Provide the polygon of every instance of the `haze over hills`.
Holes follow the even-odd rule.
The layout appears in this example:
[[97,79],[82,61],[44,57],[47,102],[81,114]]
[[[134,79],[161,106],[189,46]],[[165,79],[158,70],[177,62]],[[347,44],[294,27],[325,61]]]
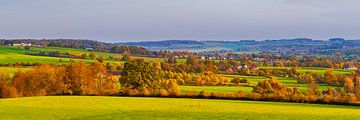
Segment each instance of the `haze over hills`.
[[204,41],[192,40],[171,40],[153,41],[131,42],[113,43],[109,43],[91,40],[67,39],[42,39],[38,40],[34,39],[14,39],[10,40],[0,39],[0,44],[6,45],[10,45],[16,43],[31,43],[35,45],[47,45],[57,47],[82,48],[85,49],[93,49],[96,51],[103,51],[110,50],[114,46],[138,46],[143,47],[151,51],[157,51],[161,50],[172,51],[180,51],[199,52],[222,53],[232,52],[249,53],[275,53],[285,55],[334,55],[339,52],[345,55],[360,55],[360,40],[346,40],[342,38],[332,38],[328,40],[315,40],[307,38],[297,38],[295,39],[265,40],[261,41],[250,40],[228,41],[210,41],[202,40]]
[[20,43],[47,44],[51,44],[53,46],[69,47],[84,48],[109,48],[113,46],[119,46],[123,45],[134,46],[141,46],[149,50],[157,51],[158,50],[180,51],[184,50],[189,51],[222,51],[226,52],[230,51],[235,52],[285,52],[289,51],[312,52],[317,52],[333,50],[340,50],[344,51],[349,50],[356,50],[356,51],[360,49],[360,40],[346,40],[342,38],[332,38],[328,40],[315,40],[307,38],[297,38],[295,39],[266,40],[260,41],[250,40],[228,41],[214,41],[186,40],[172,40],[152,41],[132,42],[110,43],[103,42],[91,40],[64,39],[43,39],[39,40],[31,39],[24,39],[0,40],[0,44],[9,45],[7,44]]
[[290,39],[270,40],[257,41],[253,40],[226,41],[208,41],[186,40],[174,40],[152,41],[135,42],[117,43],[113,43],[116,45],[123,45],[142,46],[150,50],[177,50],[200,51],[212,51],[216,50],[237,51],[243,52],[256,51],[264,52],[266,51],[271,52],[269,51],[292,50],[313,50],[336,49],[340,49],[344,50],[349,49],[358,49],[360,46],[360,41],[356,40],[346,40],[342,38],[332,38],[328,40],[316,40],[305,38],[298,38],[294,39]]

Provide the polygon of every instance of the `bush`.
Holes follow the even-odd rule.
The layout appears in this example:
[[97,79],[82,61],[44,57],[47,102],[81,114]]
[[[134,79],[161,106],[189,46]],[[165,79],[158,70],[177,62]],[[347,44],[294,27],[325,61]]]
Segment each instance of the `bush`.
[[159,91],[159,95],[163,97],[168,97],[169,95],[168,91],[164,89],[160,89]]
[[208,91],[204,90],[205,91],[200,91],[199,97],[203,98],[207,98],[211,95],[210,94]]

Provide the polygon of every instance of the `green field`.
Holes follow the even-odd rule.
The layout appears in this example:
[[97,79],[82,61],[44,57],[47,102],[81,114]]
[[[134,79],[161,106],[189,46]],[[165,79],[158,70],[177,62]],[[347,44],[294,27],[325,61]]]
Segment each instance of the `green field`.
[[[250,93],[253,89],[253,87],[251,86],[180,86],[181,91],[184,92],[188,91],[190,92],[194,91],[198,94],[202,91],[207,91],[211,93],[212,92],[235,92],[235,93],[240,91],[240,90],[246,93]],[[296,85],[298,87],[300,92],[307,92],[308,88],[309,87],[305,84],[300,84]],[[319,86],[318,90],[321,91],[325,90],[330,86],[324,85],[319,85]],[[295,85],[291,84],[286,84],[287,87],[293,88]],[[342,87],[341,89],[343,89]]]
[[[220,74],[216,74],[220,76],[227,77],[228,79],[232,79],[236,77],[242,78],[246,78],[249,82],[250,80],[250,86],[180,86],[180,89],[183,91],[195,91],[199,92],[205,90],[211,92],[237,92],[241,90],[245,92],[251,92],[253,86],[256,86],[259,81],[266,79],[266,77],[258,76],[250,76],[236,75]],[[297,84],[297,82],[296,78],[278,77],[274,77],[278,80],[283,84],[291,88],[292,88],[296,86],[298,87],[300,92],[306,92],[308,88],[309,87],[305,84]],[[320,84],[319,87],[319,91],[322,91],[328,88],[329,86],[326,84]]]
[[134,119],[138,120],[147,119],[162,119],[166,120],[171,119],[215,119],[238,119],[261,120],[285,120],[294,119],[298,120],[302,119],[304,120],[323,119],[354,120],[360,118],[360,107],[354,106],[323,105],[315,104],[286,103],[276,102],[262,102],[252,101],[230,100],[216,100],[194,99],[170,98],[149,98],[127,97],[107,97],[85,96],[49,96],[45,97],[30,97],[22,98],[0,99],[0,119],[4,120],[11,119],[11,120],[16,119],[37,120],[42,119],[46,120],[51,119]]
[[195,91],[199,93],[200,91],[217,92],[239,92],[241,90],[245,92],[251,92],[253,89],[253,87],[237,86],[180,86],[180,88],[183,92],[188,91]]
[[[28,55],[24,54],[27,52],[32,53],[37,53],[41,51],[59,51],[63,54],[67,52],[70,52],[80,54],[88,54],[93,53],[97,55],[103,54],[101,55],[103,55],[107,58],[111,56],[119,56],[119,54],[105,53],[97,52],[93,52],[87,51],[83,49],[65,48],[55,47],[51,47],[41,48],[33,47],[32,46],[30,50],[25,50],[24,48],[20,47],[21,48],[9,46],[0,46],[0,63],[12,63],[10,64],[17,63],[42,63],[59,65],[60,64],[65,64],[70,62],[70,60],[77,61],[84,61],[88,63],[94,62],[97,60],[86,59],[66,58],[53,57],[43,56],[36,56]],[[158,58],[149,58],[145,57],[131,56],[133,58],[143,58],[148,62],[162,62],[163,60],[164,59]],[[110,62],[110,63],[119,64],[123,63],[123,61],[105,61],[105,63]],[[62,62],[59,61],[61,60]]]
[[[321,74],[319,75],[324,75],[324,74],[327,69],[331,69],[330,68],[326,68],[310,67],[299,67],[301,68],[297,68],[297,71],[301,73],[305,73],[310,71],[316,73]],[[345,71],[338,69],[334,69],[334,73],[337,74],[341,74],[339,73],[346,74],[351,74],[352,71],[350,70]],[[292,68],[290,67],[261,67],[259,68],[275,69],[281,69]]]
[[[64,58],[55,57],[39,56],[25,55],[25,52],[35,52],[57,50],[63,53],[68,52],[66,51],[77,52],[89,53],[88,51],[79,49],[63,48],[52,47],[46,48],[41,48],[31,47],[31,49],[30,50],[26,50],[22,48],[18,49],[17,47],[1,46],[0,47],[0,63],[41,63],[54,64],[56,65],[61,64],[68,63],[71,61],[69,60],[80,61],[84,61],[88,63],[96,61],[94,60],[84,59]],[[105,61],[108,62],[116,63],[120,63],[122,62],[109,61]],[[99,54],[101,53],[96,53],[96,52],[94,53]],[[61,60],[62,62],[59,61]]]
[[6,46],[0,46],[0,54],[9,53],[25,54],[26,52],[33,53],[37,53],[41,51],[45,52],[52,51],[58,51],[62,53],[70,52],[79,53],[84,53],[88,54],[93,53],[97,55],[104,54],[106,57],[115,56],[118,54],[104,53],[98,52],[94,52],[88,51],[84,49],[67,48],[59,47],[31,47],[30,50],[25,50],[24,47],[20,47]]
[[31,68],[20,68],[6,67],[0,67],[0,72],[9,73],[14,73],[20,71],[24,71],[31,70]]

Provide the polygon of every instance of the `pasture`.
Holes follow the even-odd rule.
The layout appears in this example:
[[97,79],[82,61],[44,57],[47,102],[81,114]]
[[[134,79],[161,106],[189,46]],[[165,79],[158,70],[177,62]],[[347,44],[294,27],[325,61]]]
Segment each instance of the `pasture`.
[[7,67],[0,67],[0,72],[7,73],[14,73],[20,71],[24,71],[31,70],[31,68],[21,68]]
[[[252,91],[252,87],[256,86],[259,81],[266,79],[266,77],[258,76],[250,76],[236,75],[220,74],[216,74],[220,76],[227,77],[228,79],[232,79],[236,77],[242,78],[246,78],[250,83],[250,86],[180,86],[180,89],[183,91],[194,91],[199,92],[205,90],[209,92],[237,92],[241,90],[245,92],[250,92]],[[296,87],[294,86],[298,87],[300,92],[305,92],[309,89],[308,88],[307,84],[297,84],[297,82],[296,78],[278,77],[274,77],[278,80],[283,84],[291,88]],[[318,90],[321,91],[325,90],[326,88],[330,86],[326,84],[319,84],[319,86]],[[333,86],[331,87],[335,87],[335,88],[337,87]],[[344,89],[342,88],[340,87],[340,89]]]
[[190,91],[188,92],[194,91],[198,93],[201,91],[216,92],[239,92],[241,90],[244,92],[248,93],[252,91],[253,89],[253,87],[241,86],[179,86],[181,91],[183,92]]
[[[324,75],[325,71],[330,68],[326,68],[312,67],[298,67],[300,68],[296,68],[298,72],[302,73],[311,72],[317,73],[321,75]],[[352,71],[350,70],[344,70],[346,71],[339,69],[334,69],[334,73],[337,74],[341,74],[339,73],[346,74],[351,74]],[[261,67],[259,68],[274,69],[281,69],[292,68],[290,67]]]
[[48,96],[44,97],[30,97],[20,98],[0,99],[0,119],[4,120],[23,119],[31,120],[34,119],[38,120],[42,119],[46,120],[51,119],[162,119],[166,120],[171,119],[177,119],[181,120],[186,119],[238,119],[261,120],[277,120],[302,119],[307,120],[320,119],[343,120],[352,120],[360,117],[360,108],[356,106],[321,105],[317,104],[286,103],[278,102],[264,102],[252,101],[230,100],[216,100],[194,99],[172,98],[157,98],[135,97],[110,97],[88,96]]
[[[27,55],[25,54],[26,52],[31,53],[37,53],[43,51],[43,52],[52,51],[58,51],[62,53],[60,54],[63,54],[67,52],[73,54],[88,54],[93,53],[96,55],[103,55],[107,58],[111,56],[116,57],[114,56],[121,57],[121,55],[117,54],[108,53],[94,52],[88,51],[81,49],[66,48],[54,47],[47,47],[43,48],[31,47],[31,49],[30,50],[26,50],[22,47],[2,46],[0,46],[0,63],[6,64],[7,63],[13,64],[14,63],[42,63],[59,65],[60,64],[65,64],[70,62],[70,60],[77,61],[85,61],[86,63],[90,63],[95,61],[96,60],[87,59],[67,58],[54,57],[42,56],[37,56]],[[130,56],[133,58],[142,58],[149,62],[160,62],[164,60],[160,58],[152,58],[137,56]],[[106,62],[117,64],[121,64],[125,62],[121,61],[113,61],[105,60],[104,63],[108,63]]]

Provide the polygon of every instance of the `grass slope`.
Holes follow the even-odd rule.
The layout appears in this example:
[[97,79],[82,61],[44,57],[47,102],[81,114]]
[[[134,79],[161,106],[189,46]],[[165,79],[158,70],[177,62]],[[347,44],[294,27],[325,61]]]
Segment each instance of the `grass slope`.
[[[70,52],[76,54],[88,54],[93,53],[97,55],[103,54],[107,59],[111,56],[115,57],[116,56],[120,56],[122,55],[109,53],[93,52],[87,51],[83,49],[64,48],[58,47],[49,47],[43,48],[31,47],[31,49],[30,50],[26,50],[22,47],[18,48],[19,47],[5,46],[0,46],[0,63],[19,63],[23,62],[24,63],[42,63],[59,65],[60,64],[69,63],[71,59],[72,60],[77,61],[84,61],[88,63],[95,62],[95,60],[88,59],[84,59],[64,58],[55,57],[41,56],[36,56],[28,55],[24,54],[27,52],[32,53],[37,53],[41,51],[58,51],[62,53],[63,54],[67,52]],[[161,62],[164,60],[160,58],[152,58],[136,56],[131,56],[131,58],[143,58],[146,60],[144,61],[153,62]],[[123,61],[105,61],[105,63],[109,62],[112,63],[119,64],[123,63]],[[61,60],[63,62],[60,62],[60,58]]]
[[14,73],[20,71],[24,71],[31,70],[31,68],[21,68],[7,67],[0,67],[0,72],[9,73]]
[[[312,67],[301,67],[297,68],[298,72],[302,73],[311,72],[309,71],[316,73],[321,74],[319,75],[324,75],[324,74],[327,69],[331,69],[330,68],[326,68]],[[350,70],[346,70],[346,71],[339,69],[334,69],[334,73],[337,74],[341,74],[339,73],[346,74],[350,74],[353,72]],[[289,69],[292,67],[261,67],[259,68],[275,69],[284,69],[289,68]]]
[[325,105],[311,104],[286,103],[274,102],[262,102],[231,100],[213,100],[193,99],[171,98],[148,98],[126,97],[107,97],[85,96],[49,96],[47,97],[35,97],[4,99],[0,99],[0,119],[24,119],[29,120],[34,119],[38,120],[43,119],[49,120],[50,119],[162,119],[166,120],[171,119],[229,119],[273,120],[305,119],[303,120],[326,119],[353,120],[360,117],[360,108],[352,106]]
[[[236,77],[242,78],[246,78],[247,80],[251,82],[250,86],[180,86],[180,88],[183,92],[188,91],[194,91],[198,92],[206,90],[206,91],[211,92],[238,92],[241,90],[248,93],[252,91],[253,90],[252,86],[253,87],[257,85],[259,81],[266,79],[266,77],[258,76],[250,76],[236,75],[218,74],[217,75],[221,76],[229,78],[227,79],[232,79]],[[300,92],[306,92],[308,89],[308,85],[306,84],[297,84],[297,80],[295,78],[279,77],[274,77],[278,80],[283,84],[291,88],[295,87],[296,86],[298,87]],[[319,84],[319,86],[318,90],[321,91],[326,90],[329,85],[325,84]],[[330,86],[333,87],[337,87],[335,86]],[[343,89],[341,86],[340,89]]]

